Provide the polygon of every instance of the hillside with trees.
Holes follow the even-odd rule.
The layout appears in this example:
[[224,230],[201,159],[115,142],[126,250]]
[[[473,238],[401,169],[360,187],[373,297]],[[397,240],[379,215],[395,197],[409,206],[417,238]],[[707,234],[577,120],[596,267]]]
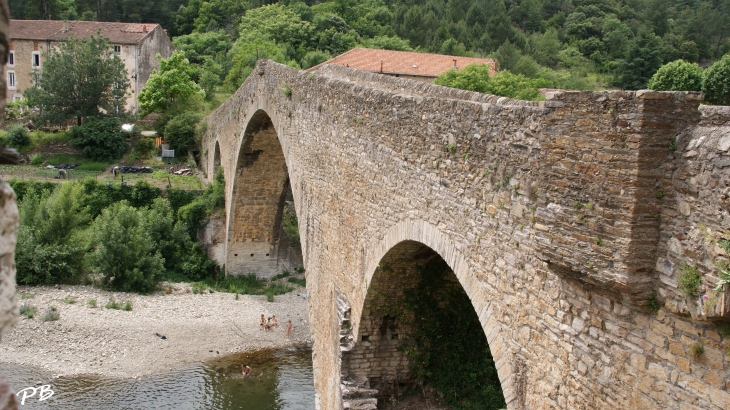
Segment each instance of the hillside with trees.
[[706,67],[730,51],[730,0],[429,0],[425,2],[412,0],[368,0],[294,1],[172,0],[148,2],[133,0],[10,0],[12,18],[29,19],[47,18],[159,23],[168,30],[177,48],[183,52],[192,65],[191,76],[209,95],[216,86],[222,85],[230,91],[238,87],[251,71],[257,58],[267,58],[299,68],[308,68],[356,46],[401,50],[413,50],[465,56],[492,56],[498,60],[501,69],[538,81],[537,86],[582,89],[617,87],[632,89],[645,88],[652,75],[664,64],[680,59]]

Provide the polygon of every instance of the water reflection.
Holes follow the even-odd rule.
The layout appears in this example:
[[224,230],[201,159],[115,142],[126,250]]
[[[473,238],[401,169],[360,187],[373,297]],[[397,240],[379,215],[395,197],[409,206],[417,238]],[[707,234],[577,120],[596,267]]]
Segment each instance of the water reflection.
[[[297,410],[310,410],[314,408],[314,394],[311,355],[311,349],[292,348],[281,350],[264,350],[251,353],[234,354],[206,363],[193,364],[178,370],[148,376],[138,379],[119,379],[87,376],[62,377],[53,379],[48,372],[35,368],[0,362],[0,374],[6,375],[16,392],[25,387],[50,384],[55,395],[40,403],[36,397],[27,398],[23,409],[198,409]],[[253,370],[251,376],[244,378],[241,373],[241,363],[247,363]]]

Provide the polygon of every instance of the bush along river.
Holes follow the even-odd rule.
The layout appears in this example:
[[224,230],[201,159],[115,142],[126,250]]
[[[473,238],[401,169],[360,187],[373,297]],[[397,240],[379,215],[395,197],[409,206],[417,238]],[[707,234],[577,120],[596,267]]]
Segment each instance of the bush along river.
[[[16,364],[0,363],[0,374],[6,376],[14,390],[18,393],[16,397],[21,409],[170,409],[209,409],[284,410],[314,410],[314,391],[311,349],[303,347],[291,347],[280,349],[268,349],[224,356],[204,363],[193,363],[171,371],[130,379],[93,376],[70,376],[55,377],[45,370]],[[252,368],[251,375],[245,378],[240,370],[243,363]]]

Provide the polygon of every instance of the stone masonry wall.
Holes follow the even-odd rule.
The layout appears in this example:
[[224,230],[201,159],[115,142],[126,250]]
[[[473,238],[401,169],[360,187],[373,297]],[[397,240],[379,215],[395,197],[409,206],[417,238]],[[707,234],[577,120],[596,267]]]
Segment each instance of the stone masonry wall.
[[[730,359],[714,325],[728,319],[722,313],[698,314],[688,307],[702,302],[683,299],[676,284],[680,261],[696,264],[704,274],[704,294],[717,277],[714,262],[725,257],[717,245],[727,229],[728,131],[727,115],[705,107],[697,111],[698,95],[682,93],[622,92],[555,93],[542,103],[523,103],[394,78],[369,76],[344,68],[312,75],[270,62],[261,63],[238,91],[207,119],[203,165],[212,177],[216,142],[220,144],[220,161],[225,173],[228,232],[233,228],[235,174],[244,133],[252,117],[264,113],[271,119],[284,155],[299,222],[314,343],[313,353],[317,409],[341,409],[340,387],[340,322],[336,300],[347,299],[356,351],[361,337],[364,306],[377,266],[390,249],[404,241],[417,241],[437,252],[453,270],[473,304],[492,350],[509,409],[573,408],[578,409],[652,408],[673,409],[730,409]],[[655,293],[661,307],[655,315],[645,304]],[[694,358],[690,352],[693,345],[704,344],[705,354]]]

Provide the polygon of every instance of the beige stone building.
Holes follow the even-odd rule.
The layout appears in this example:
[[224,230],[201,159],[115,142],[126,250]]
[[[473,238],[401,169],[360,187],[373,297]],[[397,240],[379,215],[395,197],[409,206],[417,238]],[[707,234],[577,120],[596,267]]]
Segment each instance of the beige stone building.
[[485,64],[490,67],[490,74],[494,75],[497,70],[497,63],[494,59],[456,56],[436,54],[363,48],[355,48],[309,69],[307,71],[315,71],[326,65],[337,65],[370,72],[431,83],[441,74],[451,69],[459,70],[470,64]]
[[115,52],[124,63],[130,79],[130,94],[127,100],[127,109],[137,114],[138,109],[137,94],[145,85],[154,68],[159,68],[159,62],[156,58],[157,53],[166,59],[172,54],[173,46],[165,31],[159,24],[129,23],[81,21],[27,20],[11,20],[9,50],[5,72],[7,87],[6,101],[11,101],[23,98],[23,91],[32,85],[32,71],[42,69],[48,52],[70,37],[86,39],[98,34],[109,39]]

